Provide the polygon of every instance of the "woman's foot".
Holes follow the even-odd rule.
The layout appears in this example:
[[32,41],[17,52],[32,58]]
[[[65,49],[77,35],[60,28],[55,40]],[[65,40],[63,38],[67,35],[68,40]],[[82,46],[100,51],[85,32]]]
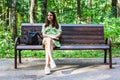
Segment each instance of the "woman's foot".
[[49,67],[45,67],[45,74],[47,75],[51,73],[50,68]]
[[50,66],[51,68],[55,68],[56,66],[55,61],[53,60],[50,61]]

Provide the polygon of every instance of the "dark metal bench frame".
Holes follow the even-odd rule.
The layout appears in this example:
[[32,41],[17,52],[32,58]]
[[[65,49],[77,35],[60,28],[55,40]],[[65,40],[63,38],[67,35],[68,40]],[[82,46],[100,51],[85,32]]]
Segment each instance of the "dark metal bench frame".
[[[107,63],[107,50],[109,54],[109,68],[112,68],[112,59],[111,44],[111,40],[108,38],[104,39],[104,26],[101,24],[61,24],[63,31],[61,39],[62,45],[60,48],[56,48],[55,50],[104,50],[104,63]],[[38,24],[40,23],[32,23],[34,24],[28,23],[23,23],[21,26],[21,37],[17,37],[15,40],[14,53],[14,68],[17,69],[17,53],[19,58],[19,63],[21,63],[21,51],[24,50],[44,50],[41,45],[26,45],[22,44],[22,43],[24,36],[22,35],[26,35],[27,28],[28,30],[30,27],[34,27],[38,28],[38,26],[40,30],[37,30],[40,32],[42,24],[43,23]],[[89,42],[89,40],[87,41],[85,41],[87,37],[85,37],[85,35],[89,37],[90,34],[90,39],[92,39],[94,40]],[[81,30],[79,34],[76,34],[78,30]],[[70,31],[72,27],[72,32],[69,31],[70,28]],[[94,32],[92,32],[92,30],[95,31],[95,35]],[[95,37],[96,40],[95,41],[93,37]],[[84,31],[89,31],[85,33],[84,32]],[[74,37],[73,37],[70,36],[74,35]],[[74,39],[75,38],[76,35],[76,39]],[[67,31],[64,30],[69,30]],[[73,34],[70,33],[75,33]],[[71,38],[72,38],[73,38],[72,40]],[[78,37],[80,38],[77,38]],[[71,43],[73,44],[70,44]]]

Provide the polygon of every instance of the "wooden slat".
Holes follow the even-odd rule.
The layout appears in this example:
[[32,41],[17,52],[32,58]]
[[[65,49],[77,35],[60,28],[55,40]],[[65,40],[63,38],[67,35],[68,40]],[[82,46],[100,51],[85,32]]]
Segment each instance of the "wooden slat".
[[[72,50],[70,49],[75,50],[98,50],[107,49],[111,48],[107,45],[64,45],[60,47],[61,50]],[[59,50],[59,48],[57,49]]]
[[[90,35],[94,34],[92,35],[97,34],[95,35],[99,34],[98,35],[100,34],[103,35],[104,33],[105,32],[96,30],[96,32],[90,31],[80,31],[82,32],[73,30],[71,31],[63,31],[62,34],[67,35],[87,35],[85,34]],[[73,32],[74,31],[76,32]]]
[[103,36],[95,35],[93,36],[89,35],[83,36],[85,35],[81,35],[77,36],[79,35],[73,35],[75,36],[71,35],[67,36],[69,35],[62,35],[62,38],[71,39],[78,39],[76,38],[81,39],[91,39],[91,38],[95,39],[99,39],[103,38],[101,39],[105,38]]
[[[71,27],[75,26],[78,27],[76,26],[87,27],[85,26],[89,27],[93,26],[94,27],[103,27],[103,24],[61,24],[61,26],[66,27],[67,26]],[[34,26],[41,26],[45,23],[22,23],[21,26],[31,26],[29,27]]]
[[80,31],[91,31],[102,30],[102,27],[84,27],[78,26],[80,27],[62,27],[62,29],[66,31],[66,30],[69,31],[73,30]]
[[[82,36],[81,34],[80,36],[73,36],[73,35],[72,36],[61,36],[61,39],[69,39],[70,41],[71,39],[79,39],[80,40],[80,39],[85,39],[86,40],[86,39],[91,39],[92,40],[93,39],[93,40],[101,40],[101,39],[104,40],[104,36],[98,35],[97,36],[95,35],[91,37],[91,35],[89,36],[89,35],[84,35]],[[73,36],[73,37],[72,36]]]
[[[102,44],[104,45],[64,45],[59,48],[56,48],[56,50],[60,50],[58,49],[65,50],[72,50],[70,49],[75,50],[80,50],[80,49],[84,50],[87,49],[85,50],[95,49],[93,50],[97,49],[95,50],[102,49],[109,49],[109,46],[107,45]],[[44,50],[41,45],[19,45],[18,44],[17,49],[22,50]]]
[[73,39],[75,40],[61,40],[61,43],[64,44],[104,44],[104,40],[77,40]]

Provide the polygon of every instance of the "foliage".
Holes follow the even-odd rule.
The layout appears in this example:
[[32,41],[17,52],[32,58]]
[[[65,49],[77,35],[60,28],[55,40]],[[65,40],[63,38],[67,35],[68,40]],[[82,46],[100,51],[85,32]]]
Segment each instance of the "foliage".
[[105,18],[104,22],[105,28],[105,37],[110,37],[111,38],[113,43],[120,43],[120,26],[119,21],[120,23],[120,18]]
[[14,44],[11,37],[11,33],[6,31],[0,31],[0,35],[1,33],[0,38],[0,54],[1,52],[0,57],[9,57],[14,55],[12,55],[13,53]]
[[[80,11],[81,9],[81,16],[80,21],[81,19],[81,24],[87,24],[87,18],[91,18],[92,19],[91,23],[94,24],[104,24],[105,28],[105,38],[108,37],[109,37],[112,39],[112,43],[116,43],[120,44],[120,21],[119,17],[117,18],[111,17],[111,0],[92,0],[92,5],[90,8],[88,5],[88,0],[80,0],[81,2]],[[13,57],[14,55],[13,51],[14,53],[13,47],[14,49],[14,43],[11,36],[11,28],[6,23],[8,19],[8,18],[4,17],[7,15],[6,12],[9,9],[11,9],[11,6],[12,0],[5,0],[1,0],[0,3],[0,46],[1,44],[0,51],[0,57]],[[52,10],[56,12],[57,16],[57,19],[59,23],[65,23],[78,24],[79,20],[78,22],[77,5],[77,0],[48,0],[47,11],[48,11]],[[29,14],[30,0],[17,0],[17,8],[16,6],[17,12],[17,23],[18,35],[20,35],[21,29],[21,23],[25,22],[29,22]],[[103,57],[103,55],[101,54],[95,54],[99,52],[97,51],[55,51],[55,53],[54,57],[94,57],[98,56],[99,57]],[[37,56],[43,57],[45,56],[44,51],[23,51],[23,56],[27,57],[31,57],[32,56],[39,57]],[[36,19],[37,23],[40,23],[41,19],[42,5],[42,1],[44,0],[38,0],[37,4],[37,8]],[[119,48],[120,50],[119,44],[117,47],[113,47],[113,56],[118,57],[120,56],[119,53],[120,55]],[[29,53],[31,54],[26,54]]]

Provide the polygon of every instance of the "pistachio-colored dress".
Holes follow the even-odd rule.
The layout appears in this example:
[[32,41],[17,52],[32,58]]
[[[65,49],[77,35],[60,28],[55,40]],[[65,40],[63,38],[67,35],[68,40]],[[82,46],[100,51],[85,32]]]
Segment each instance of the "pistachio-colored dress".
[[[52,36],[56,36],[58,34],[62,32],[61,25],[59,23],[59,28],[57,30],[54,26],[53,28],[52,25],[50,25],[46,27],[45,28],[45,24],[43,24],[42,27],[42,33]],[[61,45],[59,41],[60,40],[52,40],[54,44],[56,47],[60,47]],[[44,39],[44,37],[42,42],[44,45],[45,40]]]

